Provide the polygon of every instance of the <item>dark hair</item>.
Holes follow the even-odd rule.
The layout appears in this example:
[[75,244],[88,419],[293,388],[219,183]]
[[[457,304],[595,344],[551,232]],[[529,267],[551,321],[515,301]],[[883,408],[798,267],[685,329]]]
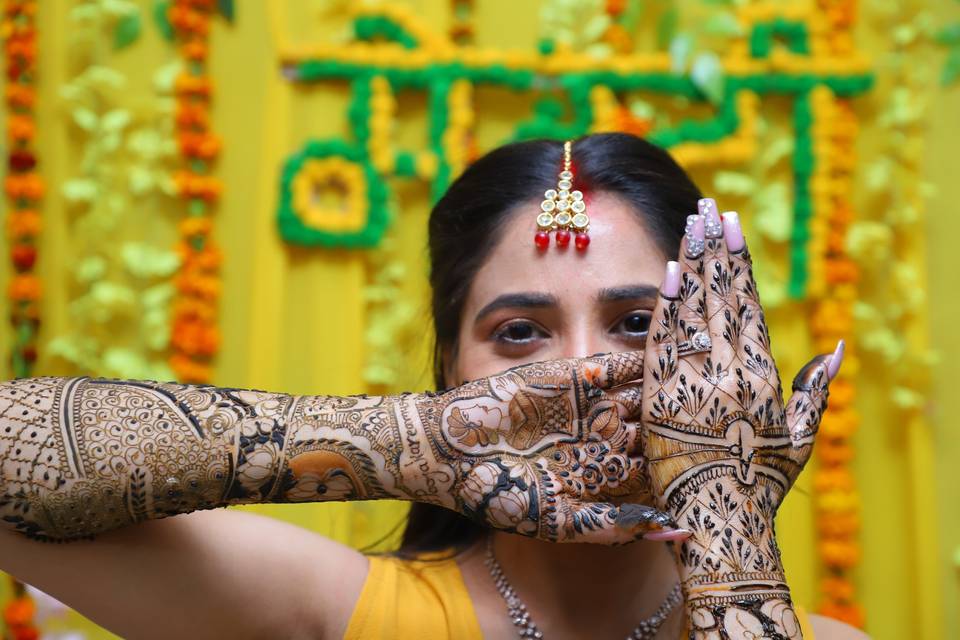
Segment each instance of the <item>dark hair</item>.
[[[432,313],[435,327],[434,376],[438,390],[449,385],[444,376],[449,363],[444,359],[455,358],[463,309],[472,281],[499,240],[504,220],[520,206],[541,200],[541,193],[555,185],[562,161],[563,143],[552,140],[537,140],[504,145],[479,158],[453,183],[432,210],[429,222],[430,279],[432,288]],[[588,135],[573,142],[572,156],[575,173],[575,187],[588,192],[614,194],[629,204],[665,255],[676,256],[688,214],[696,212],[700,191],[680,166],[662,149],[636,136],[618,133]],[[422,552],[465,548],[485,533],[485,527],[453,511],[422,503],[412,504],[399,551],[403,555],[414,555]]]

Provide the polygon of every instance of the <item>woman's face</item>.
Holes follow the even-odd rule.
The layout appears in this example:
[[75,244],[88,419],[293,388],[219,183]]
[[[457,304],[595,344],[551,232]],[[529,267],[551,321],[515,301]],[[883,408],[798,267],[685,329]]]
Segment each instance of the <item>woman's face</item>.
[[487,376],[520,364],[559,358],[588,356],[599,353],[642,349],[667,259],[626,204],[614,195],[596,194],[588,204],[591,243],[585,252],[577,251],[572,244],[562,251],[556,248],[551,234],[551,247],[545,251],[537,250],[533,242],[540,203],[525,205],[507,219],[503,237],[477,275],[468,294],[460,326],[458,355],[450,373],[456,383]]

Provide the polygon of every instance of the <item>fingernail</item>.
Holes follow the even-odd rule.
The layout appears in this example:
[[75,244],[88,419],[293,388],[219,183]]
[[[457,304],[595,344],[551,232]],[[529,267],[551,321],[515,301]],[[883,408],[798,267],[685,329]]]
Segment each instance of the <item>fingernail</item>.
[[662,295],[670,299],[678,297],[680,285],[680,266],[678,262],[674,261],[670,261],[667,263],[665,276],[662,288]]
[[705,238],[716,238],[721,237],[723,231],[718,212],[716,201],[710,197],[699,200],[698,207],[699,214],[705,218]]
[[841,339],[838,343],[834,353],[832,355],[827,367],[828,376],[831,380],[835,378],[841,366],[845,350],[845,341]]
[[745,241],[738,214],[733,211],[722,213],[722,220],[724,235],[729,252],[739,252],[745,247]]
[[698,257],[703,253],[705,242],[705,234],[704,217],[701,215],[691,215],[687,217],[687,223],[685,231],[688,254],[692,257]]
[[692,535],[691,531],[684,529],[669,529],[671,530],[666,530],[651,532],[644,535],[643,539],[651,541],[674,541],[687,539]]

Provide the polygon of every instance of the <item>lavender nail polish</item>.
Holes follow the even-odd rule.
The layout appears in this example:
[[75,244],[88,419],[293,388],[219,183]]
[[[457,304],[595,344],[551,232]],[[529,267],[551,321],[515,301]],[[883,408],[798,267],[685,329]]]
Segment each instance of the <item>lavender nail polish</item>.
[[745,240],[737,212],[725,212],[722,215],[723,230],[729,252],[740,252],[745,246]]
[[841,339],[838,344],[827,366],[827,372],[828,376],[831,380],[835,378],[839,371],[845,352],[845,341]]
[[668,298],[675,298],[679,296],[680,280],[680,266],[678,262],[670,261],[667,264],[665,276],[662,288],[662,295]]
[[721,237],[723,231],[718,212],[716,201],[710,197],[699,200],[698,207],[699,213],[705,218],[705,234],[706,238],[717,238]]

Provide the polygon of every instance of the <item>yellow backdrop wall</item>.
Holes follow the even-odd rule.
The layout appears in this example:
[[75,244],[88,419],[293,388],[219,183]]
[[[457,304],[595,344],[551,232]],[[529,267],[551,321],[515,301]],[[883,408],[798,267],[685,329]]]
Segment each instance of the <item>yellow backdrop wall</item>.
[[[294,85],[280,74],[280,53],[295,44],[335,41],[348,25],[341,3],[320,0],[238,1],[235,23],[215,22],[210,59],[215,86],[214,128],[226,142],[216,170],[226,188],[215,215],[215,234],[223,248],[222,345],[214,383],[296,393],[349,394],[385,390],[367,381],[369,286],[377,273],[377,258],[368,252],[295,248],[281,241],[274,222],[280,166],[307,138],[347,134],[347,84],[332,82],[309,88]],[[909,241],[909,259],[928,275],[929,303],[901,338],[920,350],[931,342],[940,352],[925,411],[906,414],[892,408],[888,372],[864,366],[857,378],[863,425],[856,437],[856,473],[862,504],[862,559],[857,579],[869,630],[876,638],[946,638],[959,627],[956,555],[960,549],[960,492],[950,473],[960,461],[957,427],[950,402],[959,373],[960,339],[953,327],[957,313],[955,247],[960,227],[951,205],[960,93],[955,89],[921,97],[931,101],[923,162],[926,179],[942,187],[927,205],[927,235]],[[82,250],[71,239],[76,213],[57,188],[76,173],[83,142],[71,125],[59,88],[73,74],[71,1],[40,2],[40,69],[39,154],[49,191],[44,203],[40,274],[45,283],[43,339],[63,334],[71,326],[72,262]],[[425,182],[393,180],[395,219],[387,236],[405,274],[399,285],[419,328],[428,321],[424,233],[430,198]],[[404,505],[327,505],[251,507],[359,546],[375,542],[403,518]],[[814,540],[813,489],[807,472],[785,506],[777,524],[793,591],[798,601],[812,606],[818,599],[818,564]],[[478,42],[491,47],[534,50],[539,32],[539,3],[479,0],[473,10]],[[177,57],[175,50],[152,29],[146,29],[134,47],[104,54],[108,63],[128,76],[129,86],[117,100],[134,110],[155,99],[152,73]],[[477,92],[479,146],[484,150],[507,137],[518,119],[528,113],[531,101],[492,89]],[[812,351],[804,303],[786,303],[774,311],[773,338],[782,372],[794,372]],[[154,198],[132,207],[119,237],[173,243],[182,208],[174,199]],[[887,144],[887,132],[873,118],[892,97],[880,78],[877,91],[855,101],[861,117],[860,154],[864,165]],[[428,340],[416,330],[401,334],[397,345],[409,364],[386,390],[429,387]],[[424,146],[426,99],[422,94],[400,96],[398,139],[415,148]],[[890,36],[871,15],[889,10],[878,2],[863,5],[857,45],[877,59],[886,55]],[[446,0],[409,0],[418,15],[442,32],[451,17]],[[36,375],[70,375],[77,369],[41,349]],[[952,0],[934,0],[930,10],[956,16]],[[94,638],[111,636],[89,623],[71,619]],[[6,287],[11,266],[0,262],[0,287]],[[784,103],[764,103],[773,123]],[[856,201],[876,206],[861,183]],[[916,64],[937,64],[929,57]]]

